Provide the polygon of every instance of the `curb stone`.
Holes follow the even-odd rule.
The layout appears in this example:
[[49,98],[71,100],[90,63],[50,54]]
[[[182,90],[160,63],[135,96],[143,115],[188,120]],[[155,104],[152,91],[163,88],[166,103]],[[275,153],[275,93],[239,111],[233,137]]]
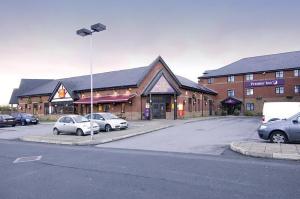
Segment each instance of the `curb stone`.
[[[248,150],[240,146],[243,142],[238,142],[239,144],[235,143],[237,142],[232,142],[230,145],[230,149],[234,151],[242,154],[247,156],[258,157],[269,158],[278,159],[295,160],[300,160],[300,155],[295,153],[285,154],[287,153],[277,153],[279,152],[274,153],[270,152],[271,153],[259,152],[254,152],[248,149]],[[244,143],[246,143],[245,141]]]

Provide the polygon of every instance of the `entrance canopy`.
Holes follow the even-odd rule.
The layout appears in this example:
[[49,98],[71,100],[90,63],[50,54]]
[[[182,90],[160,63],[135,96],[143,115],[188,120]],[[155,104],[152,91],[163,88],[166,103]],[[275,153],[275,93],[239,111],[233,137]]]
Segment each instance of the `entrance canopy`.
[[237,99],[232,97],[229,97],[227,98],[222,101],[221,100],[221,104],[234,105],[241,104],[242,102],[241,101]]
[[[132,98],[136,96],[137,95],[133,94],[131,95],[113,95],[107,96],[95,97],[93,98],[93,102],[94,104],[109,103],[126,102],[130,100]],[[87,98],[85,98],[75,101],[74,104],[90,104],[91,98],[89,97]]]

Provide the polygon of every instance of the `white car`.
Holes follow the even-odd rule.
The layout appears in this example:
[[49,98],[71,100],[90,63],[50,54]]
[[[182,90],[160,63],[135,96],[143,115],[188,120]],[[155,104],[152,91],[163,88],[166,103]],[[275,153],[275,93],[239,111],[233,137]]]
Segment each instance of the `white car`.
[[[111,113],[104,112],[101,112],[97,113],[93,113],[93,121],[97,122],[100,127],[100,130],[104,130],[104,131],[108,132],[112,130],[119,129],[127,129],[128,127],[128,123],[126,120],[122,119]],[[87,119],[91,119],[91,115],[89,114],[85,116]]]
[[[90,122],[88,119],[82,116],[78,115],[65,115],[67,116],[60,117],[55,124],[53,130],[53,134],[58,135],[61,133],[76,133],[76,135],[80,136],[89,134],[91,133]],[[93,122],[93,130],[95,133],[99,132],[99,125],[95,122]]]

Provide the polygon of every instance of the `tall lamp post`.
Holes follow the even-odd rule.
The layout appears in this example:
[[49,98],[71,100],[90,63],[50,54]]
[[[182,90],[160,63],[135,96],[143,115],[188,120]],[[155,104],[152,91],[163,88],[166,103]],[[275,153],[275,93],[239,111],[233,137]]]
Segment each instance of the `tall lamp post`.
[[86,36],[90,36],[90,82],[91,86],[90,93],[91,91],[90,98],[90,114],[91,116],[90,123],[91,139],[93,139],[94,132],[93,131],[93,58],[92,54],[93,46],[93,42],[92,37],[93,33],[102,31],[106,30],[106,26],[100,23],[96,23],[98,24],[91,25],[90,29],[83,28],[79,30],[76,31],[77,35],[84,37]]

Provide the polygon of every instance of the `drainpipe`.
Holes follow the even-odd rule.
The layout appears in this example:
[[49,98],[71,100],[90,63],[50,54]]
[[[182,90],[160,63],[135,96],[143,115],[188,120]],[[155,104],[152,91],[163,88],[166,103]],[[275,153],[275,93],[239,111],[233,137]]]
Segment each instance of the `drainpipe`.
[[202,114],[201,114],[203,118],[203,107],[204,103],[203,105],[204,97],[203,92],[202,95]]
[[245,111],[245,76],[243,73],[243,107],[242,105],[243,109],[243,114]]
[[141,100],[140,102],[141,106],[141,121],[143,119],[143,115],[142,102],[142,95],[140,96]]

